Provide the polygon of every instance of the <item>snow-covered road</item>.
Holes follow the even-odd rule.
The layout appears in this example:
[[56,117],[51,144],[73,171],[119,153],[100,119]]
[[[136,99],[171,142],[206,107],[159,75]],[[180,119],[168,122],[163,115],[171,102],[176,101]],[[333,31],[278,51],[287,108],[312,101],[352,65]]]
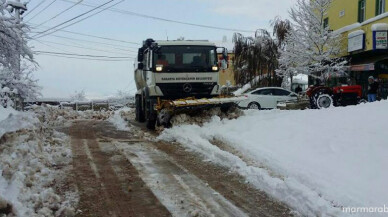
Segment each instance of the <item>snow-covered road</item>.
[[[112,117],[109,122],[90,120],[76,121],[68,128],[63,130],[71,135],[73,153],[76,153],[74,157],[74,171],[75,181],[80,192],[79,213],[86,216],[110,215],[115,216],[174,216],[178,217],[187,216],[273,216],[290,216],[290,209],[268,197],[262,192],[250,187],[242,178],[232,174],[227,170],[203,165],[212,164],[180,149],[176,144],[151,141],[156,138],[148,132],[134,126],[128,127],[122,127],[122,120]],[[115,127],[120,127],[123,131]]]

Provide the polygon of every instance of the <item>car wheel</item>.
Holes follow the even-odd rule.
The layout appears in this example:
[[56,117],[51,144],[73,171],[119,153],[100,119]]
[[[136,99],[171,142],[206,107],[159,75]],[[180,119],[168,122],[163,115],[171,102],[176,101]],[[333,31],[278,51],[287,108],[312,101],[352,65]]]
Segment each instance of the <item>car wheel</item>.
[[257,110],[261,109],[261,107],[259,103],[255,102],[251,102],[248,106],[248,109],[253,109]]

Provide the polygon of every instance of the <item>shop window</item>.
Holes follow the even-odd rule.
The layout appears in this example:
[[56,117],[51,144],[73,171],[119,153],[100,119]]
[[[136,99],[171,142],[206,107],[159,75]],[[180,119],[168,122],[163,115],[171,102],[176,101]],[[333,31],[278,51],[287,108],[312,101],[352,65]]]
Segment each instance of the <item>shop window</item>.
[[358,5],[358,22],[361,23],[365,21],[366,17],[366,1],[364,0],[359,0]]
[[381,14],[385,12],[385,0],[376,0],[376,16]]
[[328,28],[329,24],[329,18],[325,18],[323,24],[323,26],[325,29]]

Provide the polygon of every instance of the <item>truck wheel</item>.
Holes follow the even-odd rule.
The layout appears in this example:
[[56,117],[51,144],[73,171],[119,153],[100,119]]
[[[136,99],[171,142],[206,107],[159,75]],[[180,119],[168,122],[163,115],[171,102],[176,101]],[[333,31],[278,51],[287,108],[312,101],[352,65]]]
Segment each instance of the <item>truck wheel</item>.
[[141,123],[145,121],[144,110],[142,107],[142,101],[141,96],[137,95],[139,96],[136,96],[135,105],[136,103],[136,121],[141,122]]
[[147,129],[151,130],[155,130],[156,124],[157,116],[155,112],[151,112],[151,115],[150,113],[147,119],[146,125]]
[[317,104],[318,109],[327,108],[331,107],[333,104],[333,100],[331,96],[327,94],[322,94],[321,96],[320,94],[316,101],[316,106]]
[[171,125],[171,121],[170,123],[171,117],[171,116],[170,112],[166,109],[162,109],[157,116],[157,126],[162,126],[166,128],[169,128]]

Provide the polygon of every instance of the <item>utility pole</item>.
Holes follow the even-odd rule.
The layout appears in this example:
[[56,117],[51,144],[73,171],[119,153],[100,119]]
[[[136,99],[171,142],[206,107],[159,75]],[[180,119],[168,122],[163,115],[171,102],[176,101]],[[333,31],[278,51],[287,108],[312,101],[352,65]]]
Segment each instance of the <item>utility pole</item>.
[[[8,6],[12,7],[11,12],[15,11],[16,25],[18,31],[17,34],[19,34],[20,39],[23,40],[22,33],[21,21],[22,21],[21,15],[24,14],[25,11],[27,11],[26,3],[21,3],[20,0],[18,0],[14,1],[8,2]],[[18,56],[17,67],[19,74],[21,69],[20,63],[21,61],[21,49],[23,42],[22,40],[19,44],[17,44],[17,51],[19,54]]]
[[[26,4],[22,4],[19,0],[14,1],[16,2],[8,2],[8,6],[11,6],[11,14],[14,10],[15,12],[17,34],[19,35],[20,39],[16,45],[17,54],[16,67],[14,78],[17,80],[21,79],[21,73],[22,75],[21,68],[21,57],[23,42],[23,32],[21,24],[22,19],[21,16],[27,9]],[[19,93],[15,96],[15,100],[17,98],[18,103],[15,103],[20,105],[15,105],[16,109],[18,107],[20,107],[20,109],[23,109],[23,99],[21,99]]]

